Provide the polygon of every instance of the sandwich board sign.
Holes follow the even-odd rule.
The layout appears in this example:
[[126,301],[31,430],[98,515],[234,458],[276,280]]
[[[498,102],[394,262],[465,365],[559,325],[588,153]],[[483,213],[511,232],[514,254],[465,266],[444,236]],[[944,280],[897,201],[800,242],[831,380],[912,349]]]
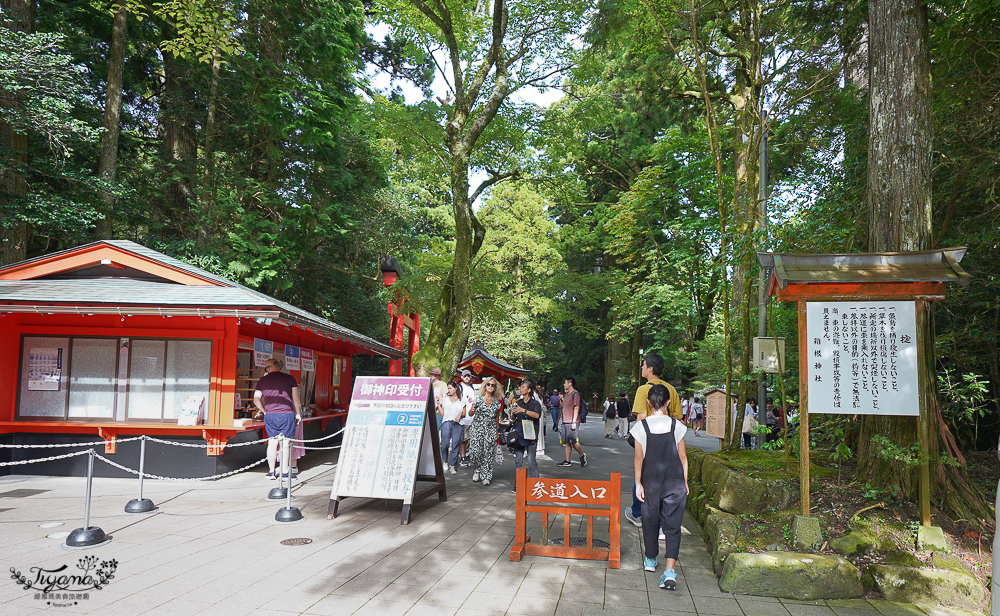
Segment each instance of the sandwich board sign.
[[[334,479],[327,515],[329,520],[337,516],[340,501],[348,497],[355,497],[403,501],[402,524],[409,523],[411,505],[436,493],[442,503],[447,498],[439,444],[432,387],[428,378],[394,377],[358,377],[355,382],[344,431],[337,471]],[[418,490],[416,482],[431,482],[431,486]]]

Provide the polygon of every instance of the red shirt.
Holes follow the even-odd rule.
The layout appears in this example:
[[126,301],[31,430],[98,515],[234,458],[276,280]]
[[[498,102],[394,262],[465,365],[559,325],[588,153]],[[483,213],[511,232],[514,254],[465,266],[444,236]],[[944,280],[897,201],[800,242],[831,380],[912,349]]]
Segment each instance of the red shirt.
[[572,423],[576,420],[574,416],[574,407],[581,406],[581,401],[582,399],[578,391],[574,390],[573,392],[565,395],[562,402],[562,421],[565,423]]

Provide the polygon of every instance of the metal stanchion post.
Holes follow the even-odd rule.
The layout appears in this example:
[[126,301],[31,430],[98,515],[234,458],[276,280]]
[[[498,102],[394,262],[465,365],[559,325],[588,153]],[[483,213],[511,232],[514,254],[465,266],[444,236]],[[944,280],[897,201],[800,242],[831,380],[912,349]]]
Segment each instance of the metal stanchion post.
[[90,527],[90,507],[91,501],[94,459],[95,451],[91,449],[88,456],[88,466],[85,499],[85,514],[83,527],[74,530],[70,533],[61,547],[68,549],[79,549],[99,546],[108,543],[111,539],[100,527]]
[[131,500],[125,505],[125,513],[146,513],[154,511],[157,508],[151,500],[143,497],[144,464],[146,443],[147,436],[143,434],[140,438],[139,478],[139,491],[138,498]]
[[[290,491],[284,487],[284,479],[281,467],[282,457],[287,446],[287,441],[284,435],[278,435],[277,470],[279,483],[278,487],[270,489],[267,498],[269,500],[283,500],[287,498]],[[290,483],[290,475],[289,477],[289,485]]]
[[288,470],[288,484],[286,500],[286,506],[278,510],[275,516],[275,521],[280,522],[294,522],[303,519],[301,511],[297,508],[291,506],[291,485],[292,481],[291,462],[291,446],[289,440],[283,440],[284,447],[282,452],[284,465]]

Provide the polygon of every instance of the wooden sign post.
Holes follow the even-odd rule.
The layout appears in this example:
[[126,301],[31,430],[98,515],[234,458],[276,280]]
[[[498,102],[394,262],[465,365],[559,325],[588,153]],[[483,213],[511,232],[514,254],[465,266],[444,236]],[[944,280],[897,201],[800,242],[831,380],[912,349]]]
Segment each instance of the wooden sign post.
[[957,281],[967,287],[970,277],[958,264],[965,252],[964,248],[902,253],[815,255],[757,253],[760,266],[771,269],[769,293],[782,301],[798,302],[800,401],[799,417],[801,513],[810,513],[809,474],[809,413],[915,416],[921,453],[919,509],[922,526],[930,526],[930,487],[928,462],[930,413],[933,408],[933,342],[929,316],[932,302],[944,299],[944,282]]
[[[620,567],[620,547],[621,477],[620,473],[611,474],[610,481],[528,478],[526,468],[519,468],[517,472],[515,535],[514,544],[509,553],[509,561],[520,561],[525,554],[576,559],[607,560],[610,568],[616,569]],[[584,547],[572,547],[570,533],[570,515],[582,515],[586,517],[586,540]],[[593,523],[595,517],[607,517],[609,521],[609,548],[595,548],[593,540]],[[551,545],[548,539],[549,515],[564,515],[562,545]],[[532,543],[527,535],[527,513],[542,513],[542,532],[541,543]]]
[[[337,517],[340,500],[351,496],[403,501],[401,524],[408,524],[411,518],[411,505],[437,493],[440,502],[447,501],[447,496],[436,422],[433,391],[428,378],[390,377],[357,377],[353,392],[327,514],[328,520]],[[433,484],[417,490],[417,481]]]

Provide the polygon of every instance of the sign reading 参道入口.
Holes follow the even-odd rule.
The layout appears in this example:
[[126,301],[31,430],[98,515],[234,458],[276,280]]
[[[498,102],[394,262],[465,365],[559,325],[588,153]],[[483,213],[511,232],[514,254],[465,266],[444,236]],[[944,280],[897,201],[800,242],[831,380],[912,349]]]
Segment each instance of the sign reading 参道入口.
[[839,301],[839,302],[806,302],[806,342],[809,413],[900,415],[919,416],[919,400],[915,304],[911,301]]

